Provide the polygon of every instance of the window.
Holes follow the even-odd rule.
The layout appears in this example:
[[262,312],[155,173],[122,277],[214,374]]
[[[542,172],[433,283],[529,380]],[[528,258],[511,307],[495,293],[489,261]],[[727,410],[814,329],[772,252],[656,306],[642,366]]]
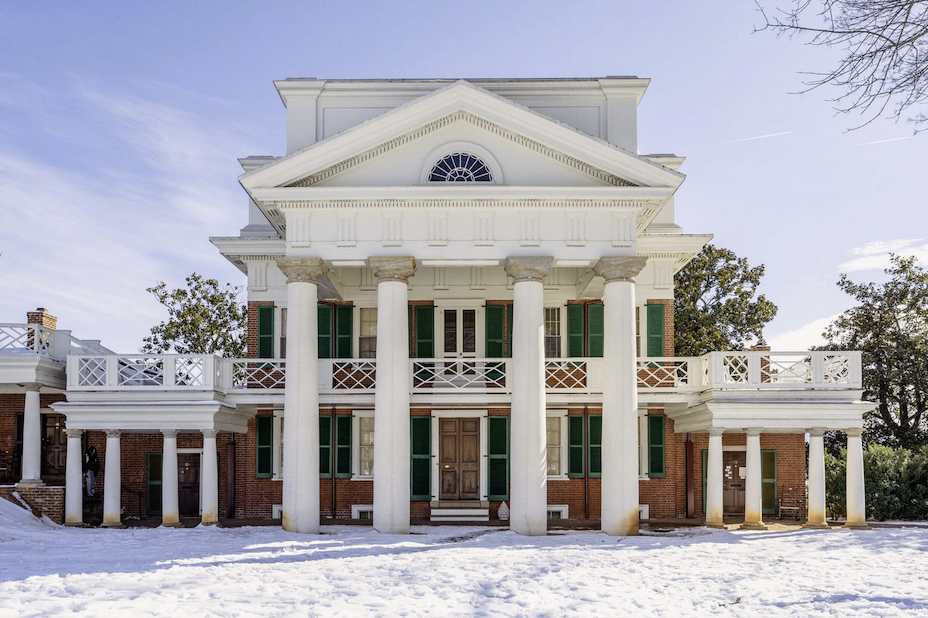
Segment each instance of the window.
[[374,417],[370,416],[363,416],[359,418],[359,476],[373,476],[374,467]]
[[359,358],[376,358],[377,324],[377,308],[360,308]]
[[277,477],[282,478],[283,474],[284,452],[284,420],[283,416],[276,416],[274,417],[278,420],[279,436],[277,441],[279,446],[278,464],[277,469]]
[[280,333],[279,338],[279,358],[286,359],[287,326],[287,308],[282,308],[280,312],[280,324],[279,329]]
[[544,308],[544,334],[545,358],[560,358],[561,354],[561,345],[560,312],[559,308]]
[[492,175],[487,165],[474,155],[458,152],[446,156],[434,165],[429,175],[429,181],[464,182],[492,182]]
[[547,467],[547,475],[554,476],[560,475],[561,467],[561,417],[546,417],[546,425]]

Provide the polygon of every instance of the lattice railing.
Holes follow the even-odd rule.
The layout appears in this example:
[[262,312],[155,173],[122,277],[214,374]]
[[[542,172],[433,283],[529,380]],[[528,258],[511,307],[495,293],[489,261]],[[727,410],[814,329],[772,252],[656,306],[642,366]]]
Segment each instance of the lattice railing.
[[836,352],[828,351],[794,352],[747,351],[743,352],[714,352],[704,356],[706,369],[703,387],[728,389],[737,388],[861,388],[861,356],[859,352]]
[[451,391],[489,391],[501,393],[509,392],[506,380],[511,359],[417,359],[411,361],[412,377],[412,392],[426,391],[435,392],[445,389]]
[[37,354],[45,356],[50,356],[52,338],[56,331],[34,324],[0,324],[0,354]]
[[555,392],[560,391],[566,391],[587,390],[589,385],[588,374],[588,362],[583,359],[570,360],[564,359],[545,359],[545,382],[546,390]]
[[230,359],[224,359],[220,371],[220,381],[225,377],[224,371],[229,371],[231,379],[231,389],[258,389],[263,390],[284,389],[286,381],[286,361],[282,360]]
[[699,373],[699,359],[688,357],[664,357],[658,358],[638,359],[636,366],[637,384],[639,389],[676,389],[680,391],[697,391],[702,383],[702,377]]
[[337,391],[346,390],[373,390],[376,383],[376,360],[351,360],[349,361],[335,361],[331,362],[332,370],[332,388]]

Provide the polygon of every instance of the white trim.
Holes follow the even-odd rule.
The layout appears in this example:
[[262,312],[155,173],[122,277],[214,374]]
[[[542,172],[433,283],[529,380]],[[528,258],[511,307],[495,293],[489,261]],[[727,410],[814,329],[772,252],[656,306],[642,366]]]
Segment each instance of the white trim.
[[556,481],[563,480],[568,480],[569,441],[567,420],[568,416],[568,409],[546,409],[546,418],[560,418],[560,436],[561,438],[559,464],[559,474],[555,475],[548,475],[546,480],[552,480]]
[[[723,452],[730,451],[736,451],[734,452],[742,451],[746,451],[746,445],[735,445],[731,446],[723,446],[722,448]],[[764,449],[767,450],[773,450],[771,449]]]
[[282,505],[278,504],[272,505],[272,519],[282,519]]
[[432,500],[438,500],[439,492],[439,426],[438,422],[439,418],[480,418],[480,481],[479,494],[481,500],[488,500],[488,479],[487,462],[488,458],[487,441],[488,436],[487,425],[488,410],[431,410],[431,448],[432,470],[431,486]]
[[[442,318],[442,310],[458,310],[457,318],[458,338],[457,344],[458,350],[458,357],[463,358],[473,357],[478,358],[483,358],[485,354],[485,308],[486,300],[482,298],[470,299],[437,299],[433,301],[434,313],[433,318],[435,346],[435,358],[445,358],[444,345],[444,322]],[[471,356],[463,356],[462,348],[463,316],[462,310],[475,310],[475,353]]]
[[569,518],[569,512],[568,505],[547,505],[547,511],[560,511],[560,519],[564,520]]
[[353,504],[351,507],[351,518],[354,520],[360,520],[360,511],[369,511],[373,512],[373,505],[368,505]]
[[639,453],[639,480],[649,480],[649,470],[648,427],[648,414],[647,410],[639,410],[639,429],[638,433]]
[[[350,477],[352,481],[373,481],[373,475],[360,475],[358,472],[360,468],[360,418],[375,418],[374,410],[352,410],[352,476]],[[376,420],[375,423],[375,436],[374,438],[376,450]]]
[[490,153],[486,148],[472,142],[462,141],[456,141],[447,143],[435,149],[426,156],[420,169],[419,178],[419,184],[430,184],[429,177],[432,169],[436,163],[446,156],[458,152],[470,154],[480,159],[490,170],[493,178],[489,184],[503,184],[503,175],[502,170],[495,156]]
[[639,504],[639,520],[649,520],[649,504]]
[[273,415],[274,419],[272,429],[272,476],[271,480],[282,481],[282,476],[281,472],[282,464],[281,458],[282,432],[282,425],[284,410],[279,408],[273,410]]

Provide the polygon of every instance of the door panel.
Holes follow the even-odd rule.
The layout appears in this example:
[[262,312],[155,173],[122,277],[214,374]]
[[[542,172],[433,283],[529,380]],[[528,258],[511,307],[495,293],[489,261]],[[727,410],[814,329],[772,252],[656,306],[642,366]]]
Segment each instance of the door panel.
[[199,515],[200,454],[178,454],[178,485],[179,513],[181,517],[194,517]]
[[724,513],[743,514],[745,510],[745,480],[742,476],[742,470],[746,465],[746,451],[725,451],[723,455],[723,509]]
[[460,499],[479,500],[479,457],[480,453],[479,440],[479,419],[471,418],[461,419],[461,431],[460,444],[461,460],[460,464],[461,472],[461,482]]
[[449,419],[441,418],[439,422],[439,471],[440,475],[439,500],[477,500],[480,496],[479,479],[480,469],[480,442],[479,419]]
[[57,414],[43,414],[42,418],[44,425],[42,471],[43,478],[61,478],[65,476],[67,453],[67,438],[64,431],[65,425],[65,416]]
[[458,447],[459,437],[459,419],[444,419],[439,419],[439,473],[440,483],[439,500],[453,500],[458,499],[459,473],[459,451]]

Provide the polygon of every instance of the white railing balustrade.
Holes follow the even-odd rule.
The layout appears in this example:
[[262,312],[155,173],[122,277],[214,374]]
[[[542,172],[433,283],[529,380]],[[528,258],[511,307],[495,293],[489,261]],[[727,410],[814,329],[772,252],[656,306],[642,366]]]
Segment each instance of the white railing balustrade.
[[[713,352],[700,357],[661,357],[636,359],[636,375],[639,392],[666,392],[695,393],[709,390],[764,389],[861,389],[861,356],[859,352],[785,352],[749,351],[745,352]],[[121,355],[109,354],[77,355],[67,355],[69,390],[217,390],[222,392],[265,391],[283,391],[286,383],[286,359],[226,359],[208,355]],[[410,392],[414,394],[471,393],[511,394],[512,358],[410,359]],[[606,379],[603,358],[545,359],[544,371],[546,392],[600,394]],[[376,359],[320,359],[318,363],[318,387],[321,394],[373,393],[377,380]]]
[[24,324],[2,323],[0,327],[0,354],[38,354],[44,356],[50,356],[52,339],[56,331],[34,324]]

